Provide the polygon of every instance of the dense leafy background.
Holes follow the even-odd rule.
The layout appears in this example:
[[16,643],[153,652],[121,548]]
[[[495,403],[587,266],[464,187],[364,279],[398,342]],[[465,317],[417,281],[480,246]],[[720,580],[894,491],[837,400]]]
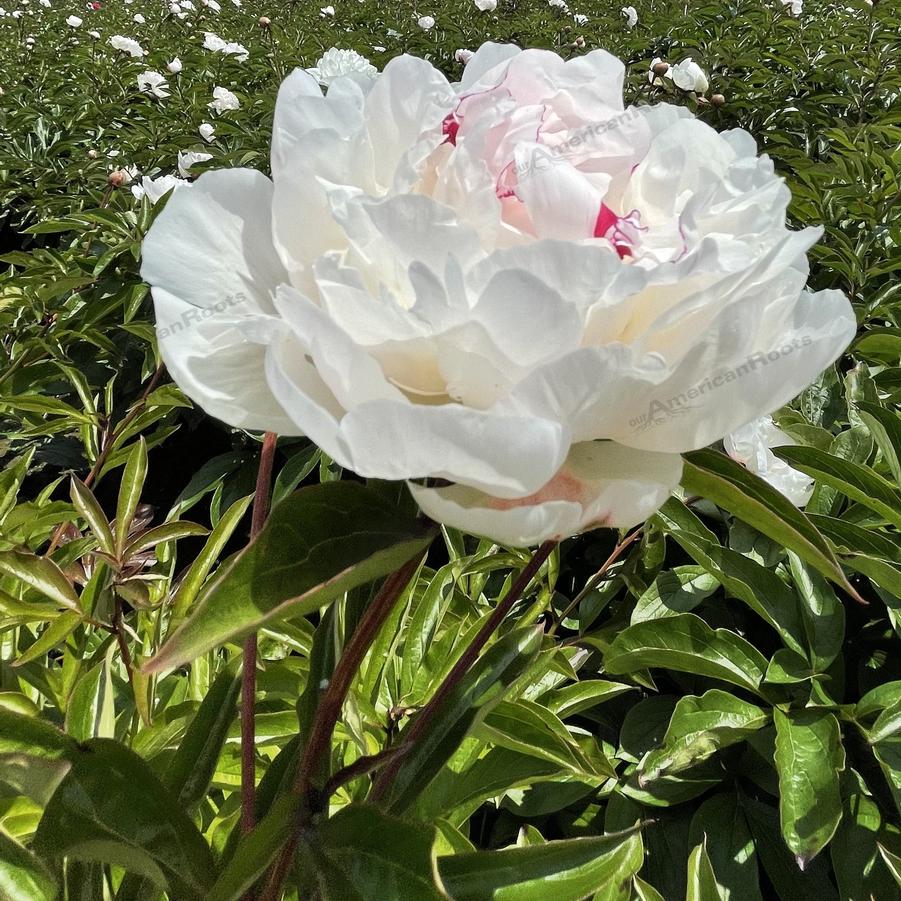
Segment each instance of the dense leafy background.
[[[265,169],[274,96],[282,76],[333,46],[356,48],[379,66],[402,51],[428,56],[452,77],[461,71],[453,51],[492,39],[553,48],[566,56],[602,46],[626,60],[628,100],[684,103],[716,128],[745,127],[773,158],[793,190],[793,220],[826,227],[813,255],[812,284],[843,289],[855,303],[861,331],[845,358],[776,418],[802,443],[790,460],[819,479],[805,521],[712,451],[691,458],[682,499],[674,498],[633,537],[599,531],[565,543],[552,556],[479,665],[442,711],[430,747],[404,761],[379,808],[367,803],[369,776],[347,781],[331,797],[331,819],[304,835],[289,893],[327,898],[786,899],[899,898],[901,773],[901,469],[899,272],[901,178],[901,14],[896,3],[810,0],[796,19],[776,0],[637,2],[639,24],[630,32],[618,4],[581,0],[569,13],[539,0],[502,0],[494,13],[481,13],[468,1],[335,0],[333,18],[308,1],[203,7],[180,20],[152,0],[84,4],[11,0],[0,26],[0,456],[0,897],[15,899],[144,899],[239,898],[288,837],[295,814],[284,790],[334,662],[372,596],[372,583],[430,541],[394,485],[337,488],[330,515],[317,514],[310,485],[340,481],[343,473],[304,440],[279,442],[274,514],[297,527],[229,563],[246,542],[259,438],[229,430],[195,410],[158,366],[148,294],[137,273],[141,240],[158,209],[107,183],[114,166],[172,174],[180,149],[211,152],[209,167],[247,165]],[[354,682],[335,736],[331,771],[396,742],[528,557],[443,530]],[[239,842],[238,664],[240,634],[262,622],[257,725],[260,830]],[[648,63],[655,56],[699,61],[724,105],[648,85]],[[138,92],[136,76],[179,56],[185,65],[164,101]],[[313,593],[298,605],[258,560],[315,561],[295,575]],[[201,49],[205,29],[249,48],[245,63]],[[215,84],[235,90],[243,106],[217,117],[206,109]],[[142,61],[116,53],[106,42],[114,33],[138,38],[149,54]],[[141,669],[187,618],[170,651],[171,672]],[[349,572],[338,593],[315,588],[339,567]],[[216,125],[216,141],[206,145],[196,130],[206,120]],[[415,24],[426,13],[438,21],[428,33]]]

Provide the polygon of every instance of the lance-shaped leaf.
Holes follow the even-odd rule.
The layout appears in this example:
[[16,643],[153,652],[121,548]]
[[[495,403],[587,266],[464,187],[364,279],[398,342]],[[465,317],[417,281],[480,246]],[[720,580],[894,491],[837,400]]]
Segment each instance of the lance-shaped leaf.
[[627,884],[630,877],[638,872],[644,861],[641,838],[636,829],[601,836],[553,841],[535,845],[466,853],[439,858],[439,872],[450,896],[456,901],[482,901],[489,898],[495,901],[523,901],[534,898],[553,897],[554,901],[577,901],[595,894],[621,880]]
[[115,862],[128,871],[142,875],[179,899],[204,899],[213,882],[214,865],[211,851],[195,825],[144,761],[124,746],[108,739],[94,739],[81,745],[72,766],[46,807],[33,842],[35,852],[48,859],[70,858],[85,861]]
[[57,888],[54,878],[38,858],[24,847],[0,831],[0,896],[6,901],[53,901],[57,896]]
[[692,614],[682,614],[664,619],[638,623],[623,630],[613,642],[604,660],[605,671],[614,674],[622,674],[648,667],[663,667],[726,681],[756,693],[766,672],[767,661],[755,647],[738,635],[725,629],[713,630],[700,618]]
[[832,487],[877,513],[896,526],[901,527],[901,491],[890,482],[865,465],[841,458],[815,448],[803,446],[774,448],[774,453],[795,468]]
[[197,604],[194,611],[145,668],[149,673],[172,669],[225,642],[242,637],[272,621],[313,612],[354,587],[391,573],[429,545],[435,533],[431,527],[402,513],[376,493],[359,483],[333,482],[304,488],[275,508],[260,535],[217,576]]
[[33,717],[0,708],[0,782],[9,785],[18,793],[29,796],[41,804],[45,804],[67,772],[76,753],[76,743],[68,736],[53,726]]
[[846,764],[839,723],[834,714],[826,710],[812,708],[784,713],[775,708],[776,739],[775,762],[779,777],[781,826],[783,836],[802,870],[825,847],[835,833],[842,815],[842,805],[839,786],[839,775]]
[[0,552],[0,571],[17,579],[36,590],[60,607],[76,611],[80,610],[79,599],[73,587],[57,564],[48,558],[33,555],[11,550]]
[[128,455],[121,482],[117,503],[115,529],[116,555],[121,555],[125,548],[133,519],[139,503],[147,473],[148,463],[147,444],[142,436],[133,446]]
[[661,748],[651,751],[642,761],[640,767],[640,781],[642,785],[658,778],[663,774],[681,771],[705,760],[720,749],[742,741],[769,722],[769,714],[761,708],[724,691],[713,689],[699,697],[687,696],[680,699],[674,711]]
[[861,600],[845,576],[829,544],[807,517],[776,489],[724,454],[707,449],[686,453],[682,483],[686,491],[707,498],[795,553],[856,599]]

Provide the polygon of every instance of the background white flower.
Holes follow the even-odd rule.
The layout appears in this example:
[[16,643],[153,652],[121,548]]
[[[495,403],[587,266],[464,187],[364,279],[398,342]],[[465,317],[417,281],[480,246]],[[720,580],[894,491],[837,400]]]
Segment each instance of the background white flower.
[[679,63],[670,66],[665,77],[672,79],[675,85],[684,91],[693,91],[702,95],[709,87],[707,76],[698,64],[689,57]]
[[374,78],[378,71],[365,57],[353,50],[331,48],[319,59],[315,67],[306,69],[322,86],[328,86],[335,79],[348,74],[354,74],[367,78]]
[[631,30],[638,23],[638,14],[636,9],[632,6],[628,6],[621,9],[627,20],[627,28]]
[[435,19],[431,16],[426,15],[419,18],[417,24],[422,30],[427,31],[432,29],[436,23]]
[[481,11],[494,11],[497,7],[497,0],[474,0],[475,6]]
[[200,136],[209,143],[215,139],[215,129],[213,125],[209,123],[202,123],[198,129]]
[[454,60],[462,64],[466,64],[473,55],[473,51],[463,48],[462,48],[455,51]]
[[782,493],[796,506],[803,507],[809,502],[814,490],[814,480],[804,473],[794,469],[773,454],[771,448],[796,445],[794,439],[776,426],[770,415],[756,419],[724,437],[724,445],[727,453]]
[[145,196],[154,204],[171,191],[183,187],[190,187],[190,182],[172,175],[165,175],[155,178],[144,176],[139,183],[134,184],[131,189],[132,194],[139,200]]
[[138,13],[133,16],[133,21],[137,24],[146,24],[146,19],[142,14]]
[[83,24],[83,20],[75,15],[71,15],[66,18],[66,24],[73,28],[78,28]]
[[149,93],[158,98],[165,98],[170,96],[169,91],[167,89],[168,84],[165,77],[159,72],[148,70],[138,75],[137,78],[138,87],[142,92]]
[[204,162],[212,159],[212,154],[203,152],[189,151],[179,151],[177,155],[177,166],[179,175],[184,178],[190,177],[190,168],[197,163]]
[[177,56],[168,63],[166,67],[169,72],[173,74],[177,74],[181,72],[183,68],[183,65],[181,61]]
[[240,109],[240,103],[236,95],[228,89],[220,86],[215,86],[213,92],[213,100],[208,105],[208,107],[220,113],[230,110]]
[[136,58],[142,57],[146,53],[141,46],[136,40],[119,35],[114,35],[109,40],[110,45],[117,50],[127,53]]

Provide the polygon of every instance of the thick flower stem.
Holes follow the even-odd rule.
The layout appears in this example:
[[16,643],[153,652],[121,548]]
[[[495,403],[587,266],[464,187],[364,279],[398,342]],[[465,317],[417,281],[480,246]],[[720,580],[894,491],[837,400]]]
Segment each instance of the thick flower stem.
[[[243,652],[241,704],[241,830],[246,834],[254,828],[256,820],[255,806],[256,802],[255,732],[255,701],[257,654],[257,636],[254,632],[244,641]],[[269,511],[271,480],[277,436],[271,432],[266,432],[263,441],[254,497],[251,528],[251,541],[257,536],[263,527]]]
[[[522,595],[542,565],[559,543],[552,540],[541,544],[519,576],[470,644],[461,655],[427,704],[417,715],[403,736],[403,746],[409,749],[428,728],[447,697],[474,664],[485,645]],[[370,800],[379,800],[384,796],[401,765],[404,755],[401,753],[383,768],[370,794]]]
[[[343,651],[316,711],[307,743],[296,772],[292,791],[299,797],[301,805],[298,821],[298,831],[306,827],[319,806],[318,799],[323,795],[322,786],[316,784],[330,753],[333,733],[352,683],[372,643],[419,566],[420,559],[418,555],[386,579],[376,596],[368,606]],[[283,849],[271,873],[263,897],[263,901],[277,901],[297,848],[298,836],[296,832]]]

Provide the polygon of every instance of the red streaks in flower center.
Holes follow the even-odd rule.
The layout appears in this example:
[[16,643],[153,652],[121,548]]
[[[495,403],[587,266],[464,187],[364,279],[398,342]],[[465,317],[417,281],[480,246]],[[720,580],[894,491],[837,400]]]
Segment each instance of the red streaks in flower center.
[[645,231],[638,224],[640,217],[639,212],[634,210],[624,217],[620,217],[602,202],[595,224],[593,236],[597,238],[604,238],[610,242],[621,259],[634,255],[633,248],[638,237],[638,232]]
[[583,504],[586,486],[583,482],[565,469],[561,469],[554,477],[535,493],[526,497],[509,499],[503,498],[491,498],[488,502],[488,506],[495,510],[504,511],[525,506],[530,506],[555,501],[564,501]]
[[442,123],[442,132],[445,136],[445,142],[450,144],[456,147],[457,134],[460,126],[460,122],[456,117],[453,111],[446,116]]

